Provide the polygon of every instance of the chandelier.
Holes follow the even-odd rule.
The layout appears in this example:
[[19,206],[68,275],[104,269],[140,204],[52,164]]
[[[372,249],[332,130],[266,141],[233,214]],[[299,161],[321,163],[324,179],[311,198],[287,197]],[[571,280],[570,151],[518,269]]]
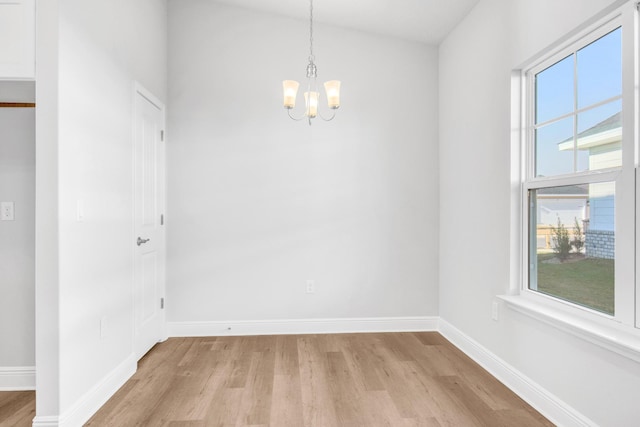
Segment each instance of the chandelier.
[[328,81],[324,83],[328,107],[331,111],[331,115],[326,118],[321,114],[318,107],[320,94],[317,83],[317,68],[315,64],[315,57],[313,51],[313,0],[310,0],[310,38],[309,61],[306,69],[307,85],[307,90],[304,94],[305,102],[305,110],[303,116],[297,117],[291,114],[295,106],[299,84],[296,80],[287,80],[283,81],[284,100],[284,107],[287,111],[291,119],[298,121],[307,118],[310,126],[313,119],[319,116],[326,121],[332,120],[335,116],[336,111],[340,106],[340,81],[336,80]]

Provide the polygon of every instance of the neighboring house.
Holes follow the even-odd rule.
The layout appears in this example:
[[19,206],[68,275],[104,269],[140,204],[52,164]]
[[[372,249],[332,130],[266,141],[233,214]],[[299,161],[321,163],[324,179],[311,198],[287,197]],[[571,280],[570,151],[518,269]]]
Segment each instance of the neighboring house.
[[[622,133],[622,124],[621,113],[619,112],[588,129],[578,134],[577,141],[577,150],[588,150],[588,170],[594,170],[620,166],[622,159],[621,145]],[[573,150],[574,146],[573,137],[560,143],[558,147],[560,151],[568,151]]]
[[[615,233],[615,183],[611,182],[590,184],[588,190],[588,208],[585,212],[586,227],[585,248],[587,256],[610,259],[614,259]],[[605,120],[578,134],[575,144],[578,150],[588,151],[588,170],[597,170],[620,166],[622,161],[622,151],[621,147],[622,133],[622,120],[621,113],[616,113]],[[574,138],[561,142],[558,146],[560,151],[574,150]]]

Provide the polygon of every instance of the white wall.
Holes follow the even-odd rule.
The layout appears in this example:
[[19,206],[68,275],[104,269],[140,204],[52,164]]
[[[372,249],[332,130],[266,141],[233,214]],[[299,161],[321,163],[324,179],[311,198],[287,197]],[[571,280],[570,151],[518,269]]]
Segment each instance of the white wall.
[[[0,367],[21,367],[33,369],[35,362],[35,189],[35,112],[33,108],[0,108],[0,201],[14,201],[15,211],[15,221],[0,221],[0,295]],[[29,99],[8,99],[5,95],[6,83],[1,83],[0,88],[0,102],[33,102],[33,98]],[[0,387],[4,386],[0,379]]]
[[[315,24],[315,51],[320,81],[342,79],[342,106],[333,122],[314,121],[313,126],[290,120],[282,106],[282,79],[303,80],[308,57],[308,23],[201,0],[170,0],[169,5],[169,88],[168,199],[168,318],[169,322],[416,316],[437,316],[438,224],[437,51],[434,47]],[[306,279],[316,280],[316,294],[305,294]]]
[[605,426],[634,426],[640,418],[640,365],[505,308],[498,323],[491,320],[491,303],[496,295],[508,293],[510,277],[509,229],[510,213],[510,74],[513,69],[613,2],[609,0],[565,1],[483,0],[447,38],[440,47],[440,298],[441,317],[598,425]]
[[0,77],[18,80],[34,78],[35,62],[35,0],[20,0],[0,3],[0,18],[2,22],[0,26],[0,60]]
[[[47,322],[59,322],[59,328],[51,338],[38,333],[38,343],[49,353],[41,355],[44,367],[37,367],[45,382],[42,388],[47,394],[42,397],[39,378],[38,399],[48,403],[38,406],[37,415],[43,423],[51,416],[63,414],[62,421],[70,425],[81,423],[88,410],[104,396],[115,376],[122,375],[123,364],[136,368],[133,360],[132,253],[134,245],[132,192],[133,118],[134,80],[139,82],[163,101],[166,97],[166,2],[162,0],[112,1],[59,0],[59,10],[47,6],[51,37],[58,37],[58,46],[46,44],[49,52],[38,52],[38,91],[44,107],[50,108],[57,97],[57,123],[50,123],[49,128],[57,137],[57,158],[44,160],[37,170],[57,182],[57,219],[52,229],[59,229],[59,250],[46,256],[59,259],[59,283],[56,295],[43,288],[37,291],[52,307],[38,307],[38,325],[47,328]],[[58,334],[59,378],[54,366],[45,360],[56,358],[56,344],[46,346]],[[46,284],[54,270],[43,266],[38,283]],[[84,222],[76,221],[78,200],[84,205]],[[40,239],[39,245],[48,245],[58,239],[55,235]],[[106,335],[100,338],[100,323],[103,316],[106,320]],[[39,153],[48,149],[39,145]],[[48,76],[59,76],[53,82]],[[49,137],[42,134],[42,141]]]

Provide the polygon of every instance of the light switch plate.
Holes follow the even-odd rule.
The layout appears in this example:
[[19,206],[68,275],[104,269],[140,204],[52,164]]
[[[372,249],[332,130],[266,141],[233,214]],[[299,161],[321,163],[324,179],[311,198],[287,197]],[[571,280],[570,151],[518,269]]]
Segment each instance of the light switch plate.
[[494,321],[499,321],[499,305],[498,301],[493,301],[492,304],[492,314],[491,316]]
[[14,202],[0,202],[0,219],[3,221],[12,221],[15,219],[14,216]]

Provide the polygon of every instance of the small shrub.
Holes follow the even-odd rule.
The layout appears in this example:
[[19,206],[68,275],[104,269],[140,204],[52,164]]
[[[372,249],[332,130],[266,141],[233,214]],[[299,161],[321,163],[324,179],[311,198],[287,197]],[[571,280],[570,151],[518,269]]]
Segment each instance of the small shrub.
[[554,251],[559,259],[563,261],[567,258],[571,249],[571,244],[568,231],[562,223],[558,216],[557,228],[552,226],[553,239],[554,247]]
[[582,234],[582,229],[579,222],[576,217],[575,219],[574,217],[575,225],[575,234],[573,239],[570,244],[574,247],[576,253],[581,253],[582,250],[585,244],[585,238],[583,232]]

